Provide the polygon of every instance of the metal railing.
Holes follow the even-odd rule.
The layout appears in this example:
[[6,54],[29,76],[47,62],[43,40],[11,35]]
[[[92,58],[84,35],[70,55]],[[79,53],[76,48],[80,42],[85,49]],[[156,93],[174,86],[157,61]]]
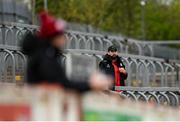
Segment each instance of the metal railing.
[[[133,86],[140,87],[138,86],[147,87],[151,86],[156,87],[175,87],[180,86],[180,79],[179,74],[180,64],[175,63],[173,64],[166,63],[163,59],[150,57],[133,55],[127,54],[119,54],[122,58],[124,63],[126,66],[127,71],[129,75],[127,80],[126,83],[127,86]],[[16,82],[16,76],[19,76],[24,77],[26,62],[26,57],[20,52],[18,47],[12,46],[10,46],[0,45],[0,56],[1,56],[0,60],[1,64],[0,69],[1,74],[0,76],[1,82]],[[65,50],[71,53],[73,53],[84,54],[82,55],[92,56],[96,57],[97,61],[97,65],[102,59],[102,56],[107,52],[101,51],[86,50],[76,49],[67,49]]]
[[[70,52],[74,53],[74,52],[88,55],[96,57],[97,63],[102,59],[102,55],[104,55],[106,50],[110,45],[115,44],[119,47],[120,53],[126,66],[129,76],[126,82],[127,86],[145,86],[143,87],[152,86],[172,86],[170,87],[176,86],[180,86],[179,81],[179,71],[180,65],[177,63],[173,63],[171,64],[164,61],[164,59],[144,56],[138,55],[127,54],[130,50],[138,54],[142,54],[145,50],[143,49],[145,42],[139,42],[130,38],[128,42],[123,42],[121,37],[111,36],[107,38],[101,34],[97,34],[85,33],[74,31],[67,31],[66,34],[67,40],[66,49]],[[15,71],[14,67],[20,66],[16,64],[15,59],[14,52],[20,54],[19,50],[18,50],[17,46],[25,33],[30,32],[36,32],[38,26],[21,24],[13,23],[0,23],[0,43],[2,44],[0,47],[2,51],[0,52],[3,53],[5,49],[10,56],[5,56],[6,57],[11,57],[13,60],[7,59],[13,62],[11,68]],[[150,55],[153,55],[153,49],[148,42],[145,49],[149,50]],[[4,54],[2,54],[2,62],[4,61]],[[12,46],[3,46],[5,45],[14,45]],[[14,71],[11,75],[15,75]],[[3,74],[4,77],[7,74]],[[22,59],[17,58],[21,61]],[[3,68],[0,69],[3,70]]]
[[175,106],[179,106],[180,104],[179,99],[180,101],[180,88],[178,87],[159,87],[155,88],[149,87],[137,87],[139,88],[133,87],[116,87],[116,90],[122,90],[119,92],[113,92],[120,95],[126,98],[131,99],[137,101],[145,101],[145,102],[161,104]]
[[25,76],[26,61],[26,57],[19,51],[19,48],[12,46],[14,47],[10,46],[0,45],[0,63],[1,61],[0,70],[0,82],[7,82],[5,83],[9,82],[11,83],[24,82]]
[[[74,31],[68,31],[67,30],[66,35],[68,41],[66,45],[67,50],[68,49],[84,49],[102,51],[106,51],[109,46],[113,44],[115,44],[118,48],[118,49],[121,53],[141,55],[151,56],[151,57],[155,56],[159,56],[164,58],[168,57],[167,56],[163,54],[168,54],[170,58],[176,59],[180,59],[179,54],[180,56],[180,50],[167,48],[168,47],[163,47],[156,45],[153,43],[151,43],[139,41],[129,38],[126,40],[121,36],[113,36],[109,35],[107,36],[100,34],[89,33]],[[17,46],[19,43],[24,34],[28,32],[34,32],[36,31],[38,26],[32,25],[21,24],[13,23],[1,23],[0,26],[0,44],[12,45]],[[161,54],[157,53],[161,51]]]
[[[124,39],[120,37],[110,36],[107,37],[103,35],[99,34],[86,33],[74,31],[69,31],[67,32],[67,36],[68,42],[66,48],[69,49],[86,49],[91,50],[106,51],[109,46],[114,44],[115,45],[116,45],[120,52],[123,53],[129,53],[134,54],[143,55],[144,46],[140,44],[140,42],[129,39],[128,42],[124,41]],[[145,45],[148,46],[144,49],[148,49],[149,55],[152,56],[153,56],[153,52],[152,47],[149,46],[151,45]]]

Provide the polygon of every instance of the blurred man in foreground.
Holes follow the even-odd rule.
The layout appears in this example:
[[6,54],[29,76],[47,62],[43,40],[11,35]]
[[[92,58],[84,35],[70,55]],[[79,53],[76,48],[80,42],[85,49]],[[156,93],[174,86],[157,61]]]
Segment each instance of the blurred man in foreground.
[[121,59],[122,58],[118,56],[117,52],[117,48],[114,46],[110,46],[108,49],[108,53],[104,56],[103,60],[99,63],[99,67],[102,72],[113,77],[114,80],[113,85],[114,83],[112,90],[115,90],[115,86],[125,86],[125,80],[126,80],[128,75],[125,69],[125,65],[123,63]]
[[110,81],[109,81],[101,76],[102,75],[96,74],[92,75],[88,80],[83,82],[69,81],[67,78],[61,63],[59,63],[59,58],[61,61],[63,55],[61,49],[63,49],[63,47],[65,43],[65,35],[64,37],[65,29],[65,22],[61,20],[57,20],[55,19],[46,12],[42,12],[40,15],[41,24],[37,33],[33,34],[30,33],[26,35],[22,42],[22,45],[21,45],[23,53],[28,56],[27,76],[27,80],[30,85],[36,85],[47,84],[51,85],[53,84],[67,88],[76,90],[82,92],[90,90],[102,90],[106,89],[111,85]]

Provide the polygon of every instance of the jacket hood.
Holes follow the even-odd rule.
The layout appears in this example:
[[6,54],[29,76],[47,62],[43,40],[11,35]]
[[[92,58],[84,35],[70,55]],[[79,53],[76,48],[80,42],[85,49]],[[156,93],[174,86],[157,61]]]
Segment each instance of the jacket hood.
[[112,61],[112,59],[110,55],[107,54],[103,56],[103,59],[108,61]]

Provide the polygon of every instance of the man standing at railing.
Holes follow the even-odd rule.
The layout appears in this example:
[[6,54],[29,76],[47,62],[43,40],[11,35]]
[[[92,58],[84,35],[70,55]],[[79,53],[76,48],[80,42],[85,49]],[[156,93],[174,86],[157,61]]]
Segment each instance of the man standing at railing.
[[114,46],[110,46],[108,49],[108,53],[105,55],[103,59],[99,64],[100,71],[101,71],[106,74],[112,77],[113,77],[114,81],[114,84],[112,90],[115,90],[115,86],[125,86],[125,80],[126,80],[128,75],[125,69],[125,65],[123,63],[121,59],[122,58],[118,56],[117,52],[117,48]]

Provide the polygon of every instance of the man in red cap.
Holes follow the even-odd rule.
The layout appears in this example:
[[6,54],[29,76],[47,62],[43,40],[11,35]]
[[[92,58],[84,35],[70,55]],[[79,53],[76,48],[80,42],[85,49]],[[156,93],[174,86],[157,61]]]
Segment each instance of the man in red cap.
[[[102,78],[97,75],[95,75],[91,76],[89,80],[86,82],[73,82],[68,80],[65,74],[64,70],[62,66],[59,62],[59,60],[61,60],[63,56],[61,51],[60,50],[65,43],[65,35],[64,37],[65,29],[65,22],[61,20],[57,20],[52,17],[45,12],[44,12],[40,14],[40,16],[41,24],[37,33],[33,34],[30,33],[26,35],[22,42],[22,52],[28,56],[27,76],[27,80],[29,84],[33,85],[44,84],[42,83],[51,84],[58,84],[67,88],[75,89],[81,92],[86,91],[92,89],[99,90],[103,90],[110,86],[111,83],[107,80]],[[104,82],[101,81],[104,80]]]

